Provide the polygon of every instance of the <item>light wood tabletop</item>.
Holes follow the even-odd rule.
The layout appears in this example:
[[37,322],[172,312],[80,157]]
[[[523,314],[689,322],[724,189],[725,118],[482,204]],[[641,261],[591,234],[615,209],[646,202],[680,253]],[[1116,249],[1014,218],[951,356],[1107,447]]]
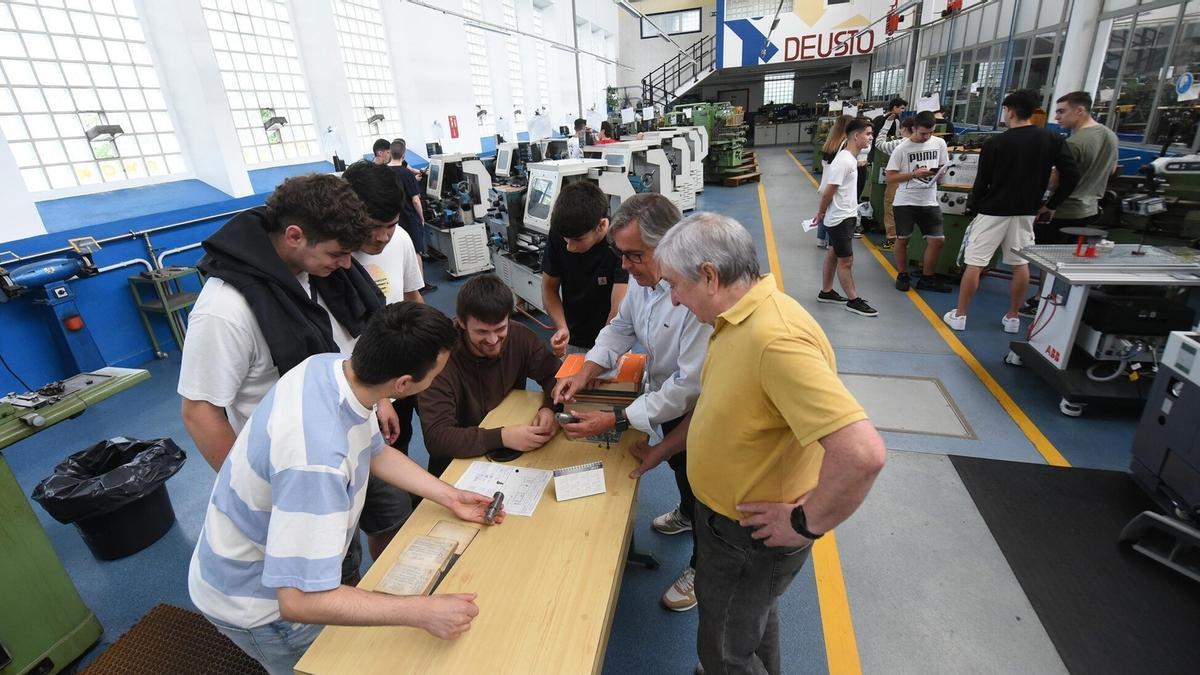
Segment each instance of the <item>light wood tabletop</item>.
[[[627,449],[646,435],[630,430],[613,447],[569,440],[561,433],[543,448],[514,460],[511,465],[544,469],[560,468],[603,460],[607,493],[557,503],[552,481],[532,517],[508,516],[503,524],[482,529],[436,589],[435,593],[475,592],[480,612],[470,630],[455,640],[441,641],[417,627],[326,627],[297,665],[296,672],[305,675],[344,673],[472,673],[476,672],[583,673],[601,671],[626,559],[635,511],[637,482],[628,475],[639,464]],[[372,591],[413,537],[424,535],[440,520],[457,520],[446,508],[424,500],[358,586]],[[541,393],[514,390],[480,425],[487,428],[530,423],[540,406]],[[453,484],[473,461],[488,461],[483,457],[453,461],[442,477]]]

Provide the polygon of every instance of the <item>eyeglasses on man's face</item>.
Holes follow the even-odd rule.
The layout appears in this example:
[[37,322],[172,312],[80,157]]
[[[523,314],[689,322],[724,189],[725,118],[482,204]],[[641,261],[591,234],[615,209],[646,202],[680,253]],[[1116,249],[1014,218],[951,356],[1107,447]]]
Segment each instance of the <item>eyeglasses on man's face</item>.
[[634,264],[639,264],[643,262],[643,258],[644,252],[640,251],[624,251],[612,244],[608,244],[610,249],[618,258],[625,258]]

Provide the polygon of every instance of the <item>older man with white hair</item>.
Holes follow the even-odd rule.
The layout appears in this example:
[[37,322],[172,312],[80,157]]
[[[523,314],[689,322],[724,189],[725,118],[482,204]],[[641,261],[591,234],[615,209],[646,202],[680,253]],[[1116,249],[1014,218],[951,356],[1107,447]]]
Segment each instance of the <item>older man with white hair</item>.
[[701,378],[701,395],[687,420],[687,473],[696,498],[695,527],[698,545],[696,587],[699,606],[698,649],[701,673],[781,673],[777,600],[807,560],[812,542],[848,518],[860,506],[885,460],[883,440],[838,377],[833,349],[818,324],[796,301],[779,290],[772,275],[761,275],[752,236],[734,219],[716,214],[699,212],[667,231],[655,252],[663,277],[670,286],[673,302],[684,305],[713,329]]

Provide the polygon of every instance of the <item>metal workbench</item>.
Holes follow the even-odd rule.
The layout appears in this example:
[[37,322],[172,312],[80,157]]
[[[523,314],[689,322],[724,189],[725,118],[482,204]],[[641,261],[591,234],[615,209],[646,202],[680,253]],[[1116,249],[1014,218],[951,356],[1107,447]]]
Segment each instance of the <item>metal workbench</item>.
[[1200,286],[1200,252],[1190,249],[1174,250],[1120,243],[1109,254],[1091,258],[1075,256],[1075,245],[1034,245],[1013,252],[1044,273],[1038,309],[1025,341],[1013,341],[1005,363],[1029,366],[1061,394],[1060,411],[1069,416],[1078,416],[1088,402],[1141,400],[1143,388],[1124,376],[1110,382],[1097,382],[1087,377],[1082,368],[1071,368],[1071,356],[1091,289],[1100,286],[1148,286],[1191,287]]

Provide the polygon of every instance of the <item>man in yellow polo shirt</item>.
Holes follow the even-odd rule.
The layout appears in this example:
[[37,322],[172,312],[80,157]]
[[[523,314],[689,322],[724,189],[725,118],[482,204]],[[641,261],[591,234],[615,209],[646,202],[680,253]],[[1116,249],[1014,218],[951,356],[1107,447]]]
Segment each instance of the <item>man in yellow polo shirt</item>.
[[[698,650],[702,673],[781,673],[777,601],[806,561],[811,543],[850,516],[862,502],[885,461],[884,441],[837,376],[833,349],[817,323],[797,302],[778,289],[772,275],[760,276],[757,254],[750,234],[735,220],[716,214],[699,212],[674,227],[661,240],[656,255],[675,302],[686,306],[702,321],[714,326],[701,378],[701,394],[686,426],[687,471],[697,502],[693,521],[697,536],[696,592],[699,604]],[[664,456],[679,444],[669,437],[657,447]]]

